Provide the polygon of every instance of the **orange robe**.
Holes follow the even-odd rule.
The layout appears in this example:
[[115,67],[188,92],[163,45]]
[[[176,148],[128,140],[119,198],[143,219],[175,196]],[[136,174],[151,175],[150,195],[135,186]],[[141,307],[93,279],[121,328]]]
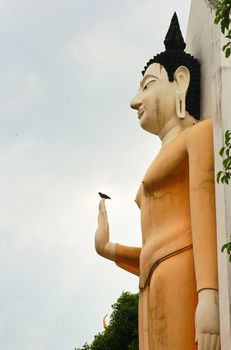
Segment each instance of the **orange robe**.
[[137,194],[136,201],[141,211],[142,248],[129,247],[116,244],[116,261],[117,265],[132,273],[139,275],[140,281],[139,326],[140,350],[196,350],[194,321],[197,302],[197,292],[206,288],[218,289],[216,243],[216,233],[213,148],[212,121],[206,120],[186,129],[175,138],[163,146],[146,173]]

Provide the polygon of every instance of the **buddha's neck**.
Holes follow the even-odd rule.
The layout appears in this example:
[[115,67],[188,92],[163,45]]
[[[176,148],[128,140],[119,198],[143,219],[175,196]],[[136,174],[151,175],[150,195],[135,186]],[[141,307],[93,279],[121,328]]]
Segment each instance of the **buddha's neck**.
[[162,146],[163,146],[167,143],[173,139],[178,135],[186,128],[192,126],[196,123],[196,120],[190,116],[188,114],[184,120],[180,119],[177,117],[172,117],[165,125],[161,130],[159,134],[159,136],[162,142]]

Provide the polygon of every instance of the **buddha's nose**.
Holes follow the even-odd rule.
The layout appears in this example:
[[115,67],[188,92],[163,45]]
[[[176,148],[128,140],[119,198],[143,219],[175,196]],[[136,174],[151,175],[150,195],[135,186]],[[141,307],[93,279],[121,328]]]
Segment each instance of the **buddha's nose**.
[[140,95],[139,93],[131,100],[130,105],[131,108],[134,109],[138,110],[142,103],[140,99]]

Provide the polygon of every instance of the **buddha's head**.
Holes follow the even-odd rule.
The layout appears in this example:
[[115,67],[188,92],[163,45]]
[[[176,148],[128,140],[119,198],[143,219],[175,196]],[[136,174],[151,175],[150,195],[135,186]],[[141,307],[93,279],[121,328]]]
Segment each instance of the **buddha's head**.
[[176,13],[174,13],[171,23],[164,42],[166,50],[150,59],[142,72],[143,76],[138,93],[131,102],[131,107],[137,109],[141,127],[147,131],[158,135],[168,121],[173,118],[183,121],[188,118],[199,120],[200,116],[200,64],[194,57],[184,51],[186,45],[183,39],[180,29]]

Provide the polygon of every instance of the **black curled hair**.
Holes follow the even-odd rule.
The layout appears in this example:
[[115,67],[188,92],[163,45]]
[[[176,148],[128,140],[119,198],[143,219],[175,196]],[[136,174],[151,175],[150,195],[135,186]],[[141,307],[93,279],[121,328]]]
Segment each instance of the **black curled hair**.
[[179,26],[178,19],[176,13],[174,13],[169,29],[164,42],[166,49],[163,53],[158,54],[148,61],[142,72],[143,76],[149,65],[153,63],[158,63],[164,67],[167,72],[170,83],[174,81],[174,74],[177,68],[181,66],[187,67],[190,73],[190,81],[186,97],[186,109],[188,113],[198,120],[200,119],[200,64],[198,60],[191,55],[185,52],[184,51],[186,45],[184,42]]

